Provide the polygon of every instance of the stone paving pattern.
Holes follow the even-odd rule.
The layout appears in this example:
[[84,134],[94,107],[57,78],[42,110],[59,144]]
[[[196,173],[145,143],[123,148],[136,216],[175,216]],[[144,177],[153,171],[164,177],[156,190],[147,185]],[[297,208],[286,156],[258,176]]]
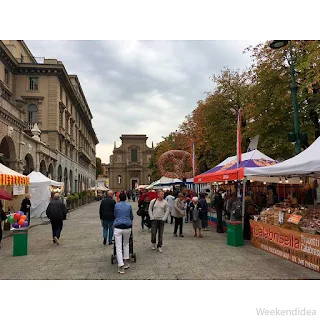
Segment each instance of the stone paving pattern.
[[[146,279],[182,280],[187,279],[288,279],[320,279],[319,273],[297,265],[251,246],[250,242],[246,241],[245,246],[236,248],[226,245],[226,234],[217,234],[213,227],[208,232],[203,232],[204,238],[194,238],[191,224],[184,224],[184,232],[185,238],[173,237],[173,225],[166,224],[164,234],[163,253],[151,250],[150,234],[147,230],[142,233],[140,225],[140,218],[135,214],[133,230],[134,238],[134,250],[137,256],[137,263],[132,263],[125,275],[117,274],[117,264],[111,264],[111,255],[113,251],[113,246],[103,246],[102,241],[102,230],[98,214],[100,202],[96,202],[71,212],[70,217],[64,223],[60,247],[52,243],[51,225],[37,225],[29,230],[29,252],[27,256],[12,257],[12,237],[8,237],[3,240],[0,252],[0,279],[114,279]],[[131,202],[135,213],[137,209],[137,203]]]

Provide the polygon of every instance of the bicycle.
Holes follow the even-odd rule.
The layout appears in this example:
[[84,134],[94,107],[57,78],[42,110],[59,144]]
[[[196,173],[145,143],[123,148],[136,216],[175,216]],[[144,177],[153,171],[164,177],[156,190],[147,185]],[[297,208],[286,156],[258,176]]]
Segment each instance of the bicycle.
[[46,224],[49,224],[50,223],[50,219],[47,217],[46,211],[43,211],[40,216],[40,218],[42,221],[43,222]]

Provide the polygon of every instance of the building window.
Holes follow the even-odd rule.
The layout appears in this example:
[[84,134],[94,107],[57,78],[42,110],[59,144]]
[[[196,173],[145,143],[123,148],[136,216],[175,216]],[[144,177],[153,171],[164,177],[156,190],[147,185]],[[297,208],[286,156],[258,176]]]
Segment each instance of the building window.
[[70,124],[70,136],[72,140],[73,138],[74,125],[72,121]]
[[34,104],[30,104],[28,107],[28,125],[33,127],[34,124],[38,122],[38,107]]
[[69,118],[67,112],[65,115],[65,128],[67,135],[69,132]]
[[60,108],[59,115],[59,125],[62,129],[63,125],[63,110],[64,109]]
[[137,162],[138,155],[137,154],[137,150],[136,149],[132,149],[131,152],[131,162]]
[[4,78],[5,84],[9,86],[10,76],[9,70],[5,69],[5,80]]
[[38,77],[29,77],[29,90],[36,90],[34,91],[38,90],[38,84],[39,80]]

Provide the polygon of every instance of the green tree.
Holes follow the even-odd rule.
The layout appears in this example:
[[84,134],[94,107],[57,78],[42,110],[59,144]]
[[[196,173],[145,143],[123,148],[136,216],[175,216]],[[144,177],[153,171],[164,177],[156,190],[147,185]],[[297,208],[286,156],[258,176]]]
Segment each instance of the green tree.
[[98,157],[96,157],[96,178],[103,173],[102,167],[101,164],[101,159]]

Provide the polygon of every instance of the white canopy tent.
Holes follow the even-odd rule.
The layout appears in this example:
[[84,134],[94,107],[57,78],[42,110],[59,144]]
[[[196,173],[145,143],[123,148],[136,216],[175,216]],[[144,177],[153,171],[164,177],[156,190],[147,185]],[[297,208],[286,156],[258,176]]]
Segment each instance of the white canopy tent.
[[63,187],[65,183],[55,181],[50,179],[41,173],[40,172],[32,171],[28,176],[30,179],[29,192],[31,196],[31,217],[36,218],[40,217],[41,213],[45,211],[50,201],[51,195],[51,189],[50,191],[51,186],[59,187]]
[[168,186],[177,184],[181,184],[183,181],[179,179],[168,178],[166,177],[161,177],[154,185],[155,187],[164,186]]
[[[280,178],[287,178],[290,180],[289,176],[294,177],[309,176],[320,177],[320,136],[314,143],[305,150],[299,154],[294,157],[272,166],[257,168],[247,168],[246,173],[251,176],[257,176],[278,177],[278,182]],[[251,178],[254,179],[254,177]]]

